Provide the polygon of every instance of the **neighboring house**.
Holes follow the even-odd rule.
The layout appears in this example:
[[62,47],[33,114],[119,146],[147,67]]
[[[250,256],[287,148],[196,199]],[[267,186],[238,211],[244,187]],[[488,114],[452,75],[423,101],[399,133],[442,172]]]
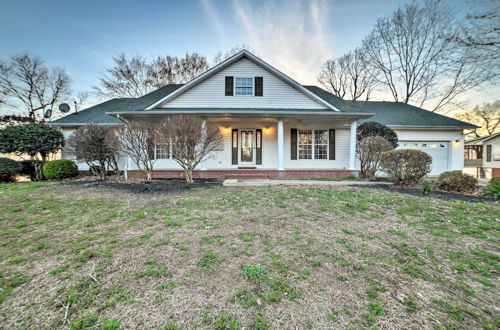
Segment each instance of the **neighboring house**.
[[[421,149],[433,156],[432,171],[433,176],[447,170],[463,170],[463,130],[476,126],[403,103],[381,102],[345,101],[316,86],[303,86],[254,55],[244,50],[183,85],[168,85],[140,98],[113,99],[54,121],[50,124],[61,128],[67,137],[79,126],[92,123],[111,126],[120,124],[121,119],[160,120],[167,115],[179,114],[197,116],[217,124],[224,138],[224,149],[201,163],[194,177],[262,177],[277,178],[344,177],[359,171],[355,155],[356,129],[359,124],[369,120],[377,121],[393,128],[398,134],[401,148]],[[179,167],[172,158],[167,145],[157,145],[156,150],[155,177],[178,177],[182,175]],[[123,159],[121,165],[129,171],[137,171],[132,161]],[[81,170],[87,169],[86,164],[79,164]]]
[[465,171],[480,178],[485,178],[500,177],[500,132],[491,135],[470,140],[465,142]]

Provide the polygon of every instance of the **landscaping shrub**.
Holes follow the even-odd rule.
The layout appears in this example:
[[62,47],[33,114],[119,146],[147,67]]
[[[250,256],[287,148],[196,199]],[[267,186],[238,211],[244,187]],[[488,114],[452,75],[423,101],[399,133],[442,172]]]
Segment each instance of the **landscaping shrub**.
[[380,160],[380,156],[383,152],[394,149],[398,146],[398,138],[396,132],[390,128],[378,122],[371,121],[363,124],[357,128],[356,147],[356,152],[360,165],[360,173],[361,177],[366,178],[374,177],[378,169]]
[[29,123],[29,124],[10,126],[0,130],[0,153],[16,153],[25,154],[43,161],[40,163],[34,163],[36,170],[36,180],[42,180],[42,165],[50,154],[58,152],[64,145],[64,137],[62,133],[55,128],[42,123]]
[[439,175],[438,179],[435,185],[437,189],[448,191],[463,192],[472,192],[476,190],[478,180],[472,176],[463,173],[459,171],[451,171],[449,172],[445,172]]
[[433,184],[431,182],[427,181],[423,181],[421,185],[421,190],[423,194],[429,194],[432,190]]
[[500,177],[499,177],[491,179],[489,186],[484,189],[484,195],[491,197],[492,197],[496,200],[500,199]]
[[390,128],[380,123],[374,121],[370,121],[360,125],[357,129],[357,140],[358,142],[369,137],[379,136],[387,140],[395,149],[398,145],[398,138],[396,132]]
[[63,159],[59,159],[61,160],[56,160],[47,162],[43,167],[43,174],[46,179],[64,179],[74,177],[78,175],[78,168],[76,164],[71,160]]
[[11,159],[7,158],[0,158],[0,181],[3,182],[7,182],[14,181],[15,175],[18,174],[21,169],[21,165],[17,162]]
[[36,180],[36,168],[37,164],[41,164],[41,161],[35,160],[24,160],[17,162],[21,165],[21,169],[19,173],[21,175],[29,176],[32,181]]
[[432,162],[432,157],[426,153],[418,150],[404,149],[399,150],[392,150],[382,153],[380,161],[381,167],[388,176],[389,180],[397,185],[406,186],[418,184],[430,171],[430,166]]

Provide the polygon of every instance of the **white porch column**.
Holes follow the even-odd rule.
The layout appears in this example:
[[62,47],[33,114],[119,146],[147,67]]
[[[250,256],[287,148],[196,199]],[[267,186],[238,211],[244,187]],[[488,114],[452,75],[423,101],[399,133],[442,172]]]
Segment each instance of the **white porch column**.
[[277,154],[278,158],[277,160],[278,170],[284,170],[284,130],[283,119],[278,119],[277,133],[278,137],[278,152]]
[[356,150],[356,138],[357,122],[356,120],[351,123],[350,131],[350,135],[349,156],[349,170],[356,170],[356,154],[355,156]]
[[[200,170],[207,170],[207,163],[206,158],[205,158],[201,160],[200,165]],[[202,140],[205,140],[206,134],[206,120],[203,120],[202,125],[203,134],[202,136]]]

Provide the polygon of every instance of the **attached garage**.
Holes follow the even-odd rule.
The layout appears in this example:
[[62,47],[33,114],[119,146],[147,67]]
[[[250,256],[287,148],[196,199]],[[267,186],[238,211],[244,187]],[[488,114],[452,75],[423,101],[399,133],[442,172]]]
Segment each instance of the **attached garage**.
[[429,154],[432,158],[431,171],[430,175],[438,175],[443,172],[449,171],[450,165],[450,141],[400,141],[398,149],[413,149],[420,150]]

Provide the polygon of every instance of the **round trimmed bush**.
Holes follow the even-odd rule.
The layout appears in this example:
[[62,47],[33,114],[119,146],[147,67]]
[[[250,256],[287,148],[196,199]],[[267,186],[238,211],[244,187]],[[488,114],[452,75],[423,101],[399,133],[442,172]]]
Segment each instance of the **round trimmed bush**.
[[63,179],[70,178],[74,177],[78,175],[78,168],[74,161],[65,159],[59,159],[61,160],[56,160],[45,163],[42,169],[44,177],[47,179]]
[[0,181],[3,182],[7,182],[14,181],[16,174],[18,174],[22,167],[19,163],[9,158],[0,158]]
[[432,162],[432,157],[423,151],[410,149],[402,149],[398,150],[392,150],[382,153],[380,160],[381,169],[388,175],[390,181],[401,186],[409,186],[418,184],[431,170],[430,166]]
[[465,192],[472,192],[476,191],[478,180],[472,176],[458,171],[451,171],[449,172],[444,172],[440,174],[436,183],[435,188],[446,191]]

